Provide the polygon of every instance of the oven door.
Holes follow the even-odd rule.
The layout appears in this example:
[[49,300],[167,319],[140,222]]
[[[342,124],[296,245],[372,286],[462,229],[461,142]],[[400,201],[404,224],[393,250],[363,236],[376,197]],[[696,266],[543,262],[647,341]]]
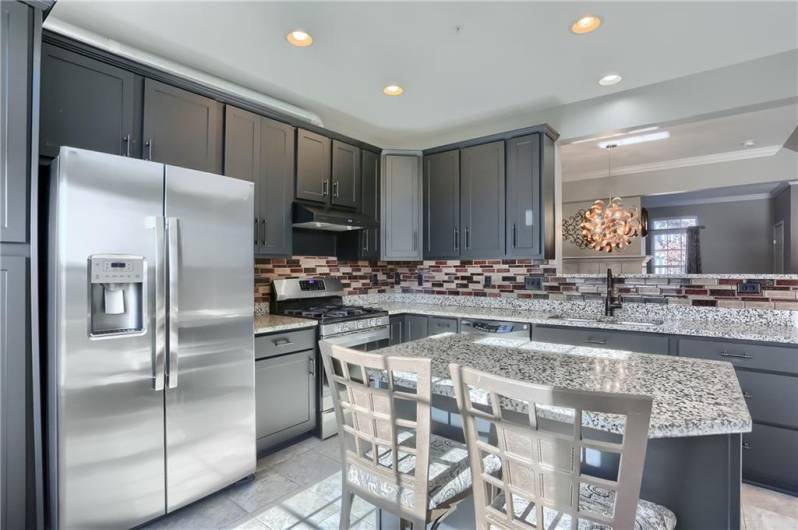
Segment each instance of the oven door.
[[[322,337],[321,340],[334,344],[361,351],[371,351],[389,346],[390,335],[388,326],[383,326],[330,337]],[[325,371],[322,369],[322,378],[320,402],[320,435],[324,439],[337,434],[337,426],[330,388]]]

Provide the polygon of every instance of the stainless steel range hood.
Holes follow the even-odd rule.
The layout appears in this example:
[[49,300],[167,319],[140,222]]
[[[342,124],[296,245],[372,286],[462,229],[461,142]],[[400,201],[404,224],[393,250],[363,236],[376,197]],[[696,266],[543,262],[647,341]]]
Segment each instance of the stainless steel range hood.
[[342,232],[374,227],[376,226],[376,222],[358,213],[320,207],[310,206],[300,203],[294,203],[293,208],[293,227],[302,228],[338,232]]

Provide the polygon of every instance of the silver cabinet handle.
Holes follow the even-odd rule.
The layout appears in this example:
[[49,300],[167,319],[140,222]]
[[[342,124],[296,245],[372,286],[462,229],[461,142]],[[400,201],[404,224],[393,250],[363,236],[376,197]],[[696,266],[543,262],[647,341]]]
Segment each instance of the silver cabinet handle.
[[747,450],[751,450],[752,448],[751,442],[745,441],[742,444],[742,449]]
[[457,251],[459,250],[459,231],[456,225],[453,229],[454,243],[454,250]]
[[309,361],[308,365],[309,374],[311,375],[315,375],[315,359],[309,357],[308,361]]
[[281,337],[282,338],[273,339],[272,341],[274,346],[281,346],[290,345],[294,343],[287,338]]
[[751,399],[753,397],[752,394],[751,394],[747,392],[743,392],[743,397],[746,399]]
[[722,357],[730,358],[747,359],[752,359],[752,355],[745,353],[742,354],[728,353],[724,351],[718,354]]
[[465,247],[466,249],[470,249],[471,244],[470,239],[470,227],[466,227],[465,230]]
[[152,382],[152,388],[158,392],[164,389],[164,363],[166,342],[165,333],[165,269],[166,263],[165,254],[166,250],[164,241],[165,227],[164,218],[159,216],[154,218],[154,226],[156,239],[155,268],[154,280],[155,288],[155,321],[153,337],[153,350],[152,367],[153,371]]
[[338,198],[339,196],[339,184],[338,180],[335,180],[333,183],[333,196],[334,198]]
[[607,344],[607,339],[590,337],[585,340],[585,342],[590,344],[605,345]]
[[259,218],[256,217],[254,221],[254,245],[257,246],[259,241],[258,233],[259,227]]
[[125,151],[124,156],[129,157],[130,157],[131,149],[131,135],[129,134],[125,136],[124,136],[122,140],[125,145]]
[[517,248],[517,227],[515,223],[513,223],[512,230],[512,244],[513,248]]
[[266,223],[266,219],[261,219],[261,232],[262,230],[261,239],[261,245],[265,247],[266,245],[266,230],[267,226]]
[[147,153],[145,157],[146,160],[152,160],[152,149],[153,143],[152,139],[148,139],[145,143],[145,146]]
[[169,351],[167,369],[168,388],[176,388],[178,384],[179,335],[179,272],[180,268],[179,257],[179,219],[171,216],[167,221],[168,251],[169,299]]
[[368,252],[368,231],[366,230],[362,230],[361,233],[363,241],[363,250],[364,252]]
[[412,250],[417,250],[417,231],[414,231],[413,233],[413,237]]
[[328,180],[324,180],[322,183],[322,196],[325,197],[328,195],[328,188],[329,182]]

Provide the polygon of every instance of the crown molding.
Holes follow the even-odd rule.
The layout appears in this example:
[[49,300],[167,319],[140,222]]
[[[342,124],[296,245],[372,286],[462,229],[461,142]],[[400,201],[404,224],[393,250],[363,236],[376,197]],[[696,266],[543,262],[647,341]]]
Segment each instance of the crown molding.
[[[756,148],[738,150],[726,152],[641,164],[615,167],[612,171],[612,176],[626,175],[705,165],[773,156],[783,147],[779,145],[773,145]],[[585,172],[571,175],[564,175],[564,181],[575,181],[610,177],[608,170],[602,168],[601,170]]]

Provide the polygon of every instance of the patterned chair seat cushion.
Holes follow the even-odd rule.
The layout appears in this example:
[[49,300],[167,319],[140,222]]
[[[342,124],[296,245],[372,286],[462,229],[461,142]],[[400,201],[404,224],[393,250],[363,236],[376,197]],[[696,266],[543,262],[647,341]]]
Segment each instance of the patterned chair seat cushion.
[[[428,484],[428,510],[446,505],[449,500],[470,489],[472,482],[467,447],[463,444],[431,433],[430,438]],[[358,465],[350,462],[347,471],[347,481],[356,487],[392,502],[398,502],[410,509],[414,507],[414,493],[412,488],[401,487]],[[414,435],[408,432],[398,433],[399,451],[398,465],[400,473],[407,474],[412,478],[415,468],[415,455],[401,451],[403,446],[415,447]],[[499,459],[491,456],[485,459],[485,469],[489,474],[500,471],[501,463]],[[389,448],[379,454],[379,463],[389,469],[392,465],[392,450]],[[371,451],[367,451],[366,457],[371,459]]]
[[[674,513],[665,507],[645,500],[639,499],[637,507],[635,526],[635,530],[673,530],[676,525],[676,517]],[[580,491],[580,502],[579,506],[581,511],[597,513],[611,516],[614,499],[613,494],[604,489],[584,484]],[[570,530],[570,519],[557,510],[544,507],[544,527],[548,530]],[[513,506],[515,518],[535,526],[536,513],[534,505],[525,500],[515,496]],[[580,519],[578,523],[578,530],[608,530],[612,527],[590,521]],[[504,513],[506,509],[505,497],[503,493],[496,496],[492,503],[492,507]],[[499,521],[492,521],[491,530],[501,530],[506,527]]]

